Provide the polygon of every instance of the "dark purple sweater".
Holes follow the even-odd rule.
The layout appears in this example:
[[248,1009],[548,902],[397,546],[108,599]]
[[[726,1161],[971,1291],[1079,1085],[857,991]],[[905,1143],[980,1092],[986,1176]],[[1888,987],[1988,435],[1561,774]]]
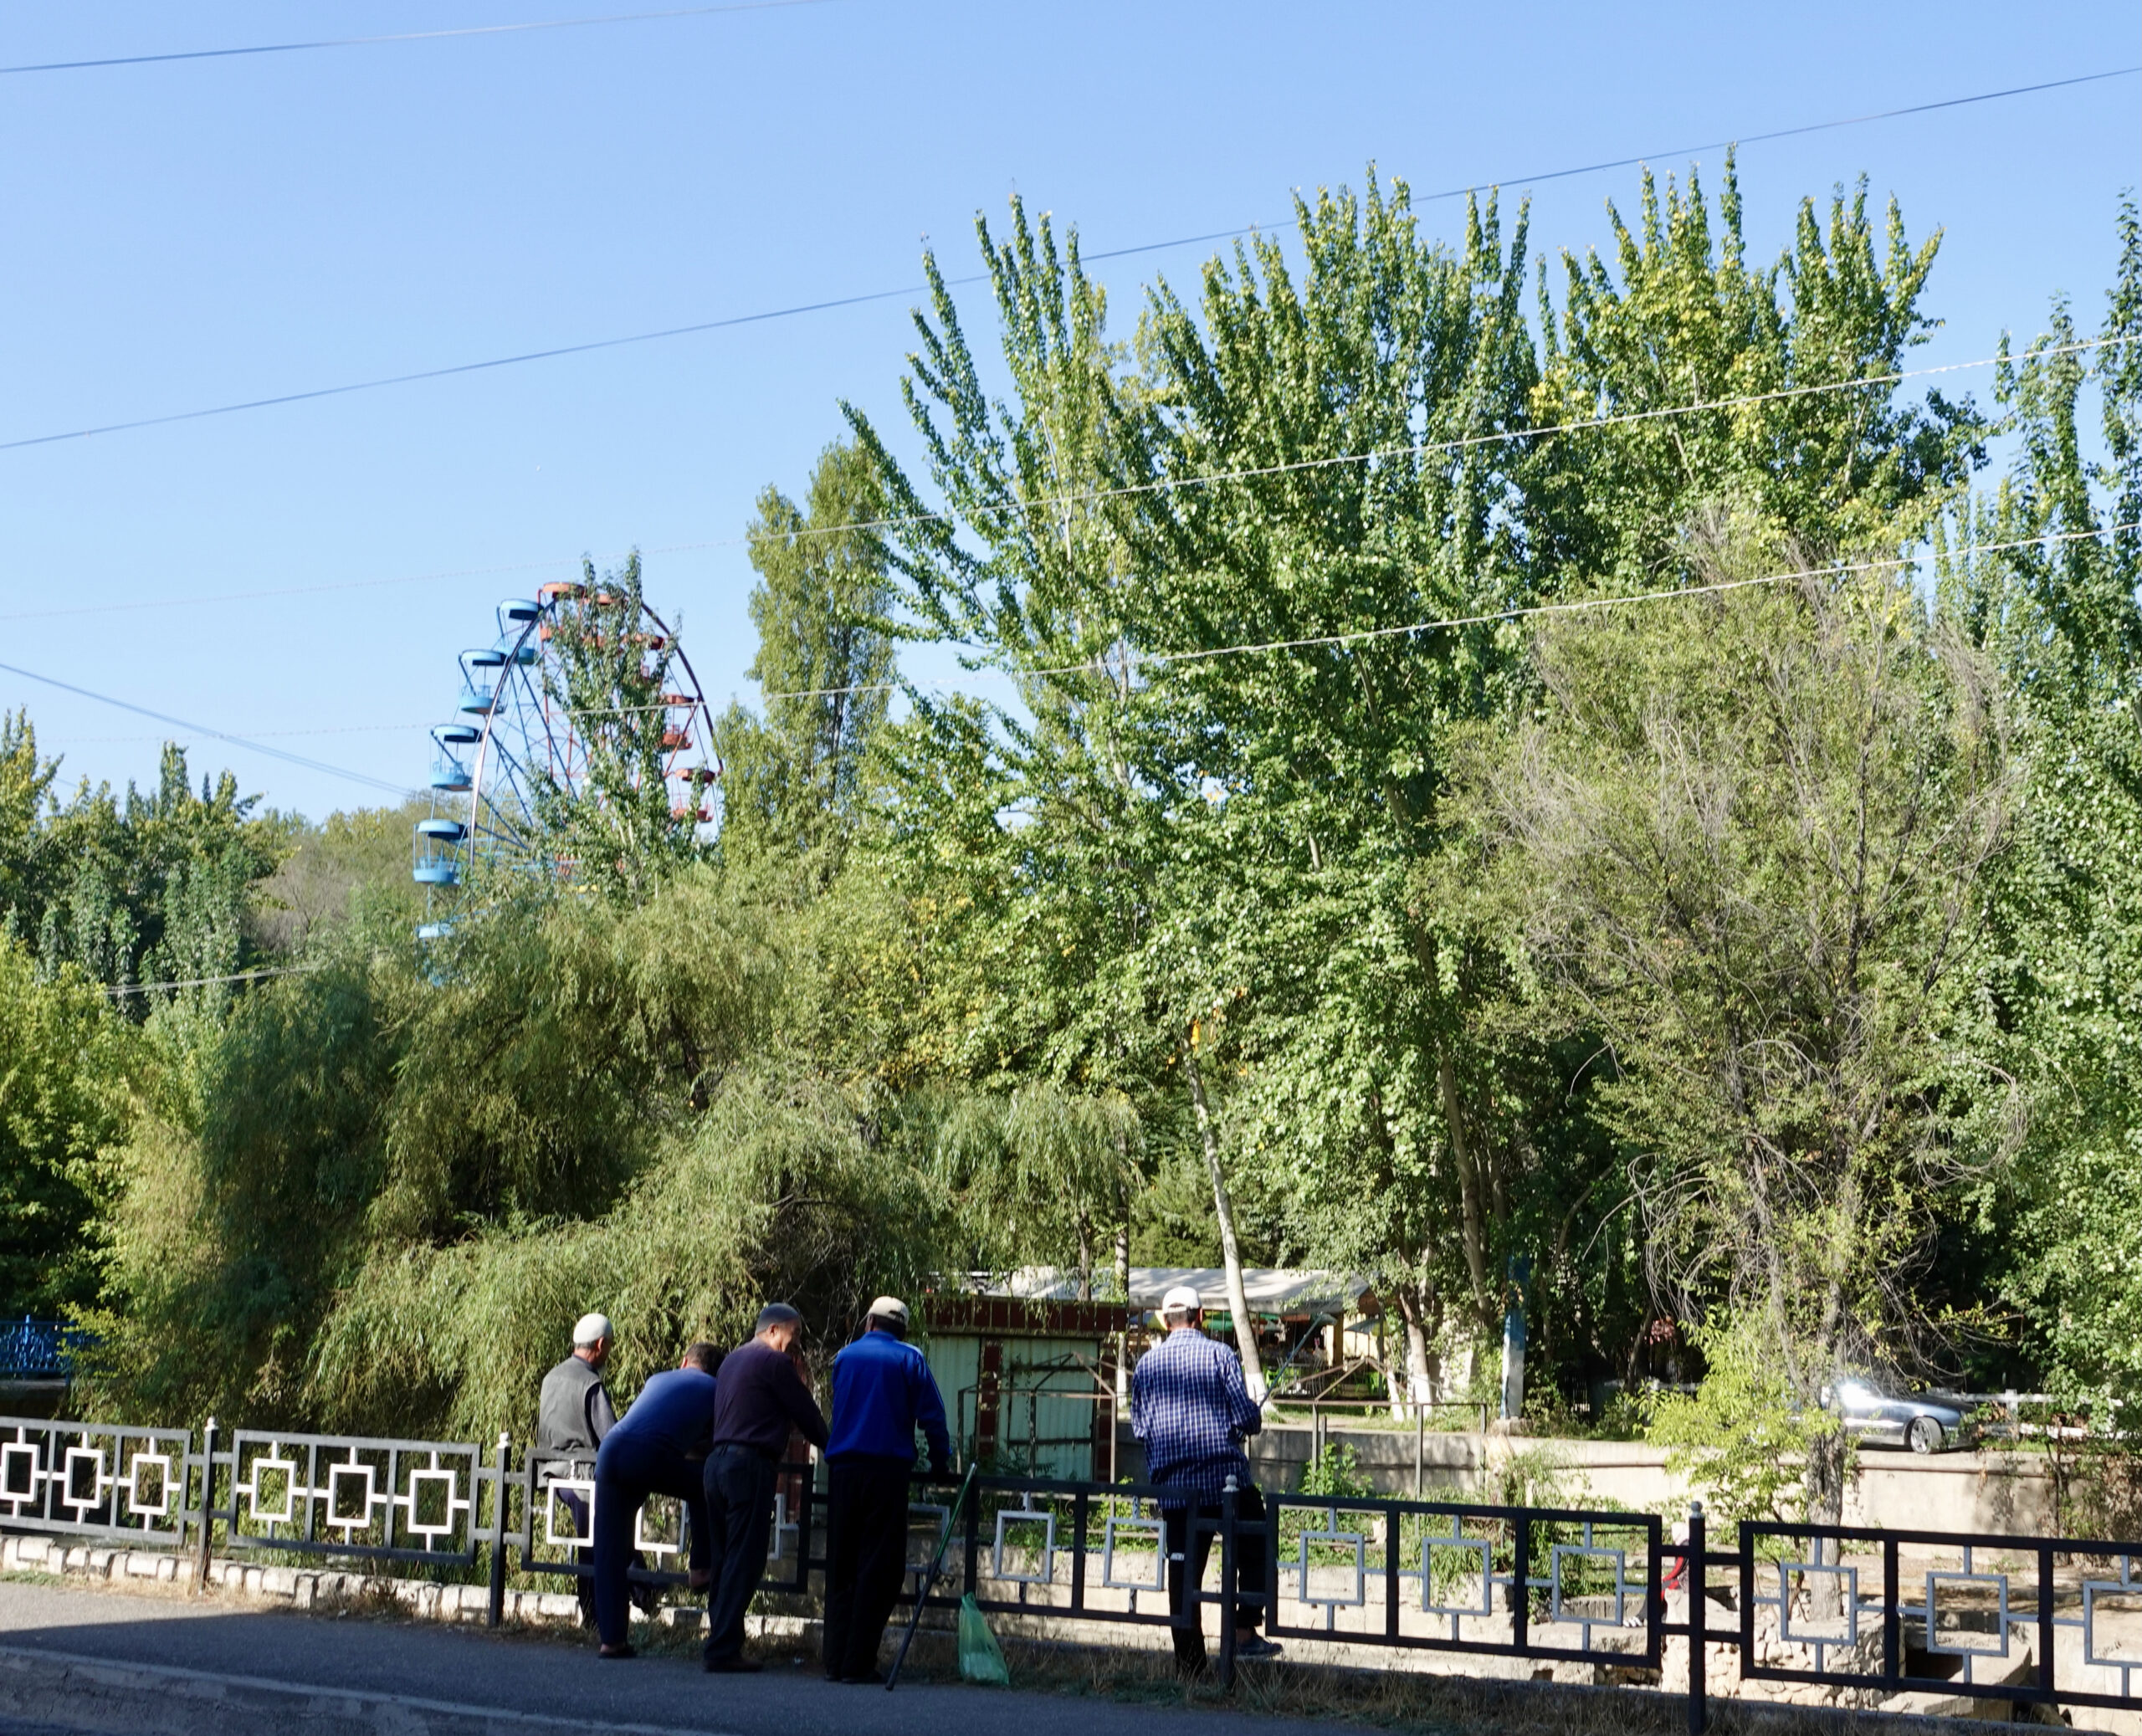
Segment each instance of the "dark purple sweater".
[[787,1355],[754,1339],[731,1352],[722,1363],[712,1425],[711,1446],[742,1446],[774,1458],[784,1451],[792,1426],[821,1450],[828,1442],[827,1426],[816,1403]]

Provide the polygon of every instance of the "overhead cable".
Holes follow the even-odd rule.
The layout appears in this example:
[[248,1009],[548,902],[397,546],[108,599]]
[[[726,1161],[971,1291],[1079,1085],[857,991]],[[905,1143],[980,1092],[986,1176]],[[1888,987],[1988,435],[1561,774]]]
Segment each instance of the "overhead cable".
[[[474,361],[0,442],[0,451],[16,450],[442,379],[867,304],[924,292],[927,286],[911,284],[609,338],[583,341]],[[1745,143],[1793,136],[2132,75],[2142,71],[2137,65],[1797,126],[1751,136]],[[1734,141],[1721,141],[1519,177],[1513,177],[1415,197],[1417,204],[1462,197],[1486,187],[1565,178],[1699,150],[1725,148]],[[1101,260],[1234,238],[1276,226],[1253,225],[1082,254],[1084,259]],[[942,279],[947,286],[964,286],[986,280],[986,273]]]
[[[1783,401],[1994,366],[2014,357],[1998,356],[1967,361],[1598,417],[1383,448],[1132,483],[1012,502],[1012,509],[1030,512],[1129,497],[1390,459],[1448,453]],[[942,511],[894,515],[826,526],[805,525],[791,530],[730,540],[735,544],[957,521],[958,515]],[[2099,338],[2029,351],[2025,360],[2088,351],[2125,340]]]
[[493,36],[619,23],[668,20],[830,3],[832,0],[734,0],[730,3],[644,12],[392,33],[0,66],[0,76],[276,54],[345,48]]
[[[1444,442],[1429,442],[1227,471],[1210,472],[1073,494],[1041,497],[1022,504],[1029,510],[1087,504],[1116,496],[1266,477],[1293,471],[1461,449],[1468,446],[1519,441],[1885,384],[1994,366],[2011,357],[1996,356],[1968,361],[1596,417],[1581,422],[1508,430]],[[594,556],[573,557],[295,586],[182,597],[171,596],[0,614],[0,623],[324,594],[459,577],[579,567],[583,559],[624,559],[632,551]],[[644,556],[743,546],[792,535],[822,536],[950,520],[951,515],[941,513],[889,516],[764,534],[653,546],[638,551]],[[2099,338],[2029,351],[2024,359],[2082,353],[2115,341]]]
[[[1159,667],[1263,653],[1335,647],[1532,617],[1678,600],[1806,579],[1832,577],[1909,565],[1905,556],[1892,556],[1858,562],[1841,562],[1741,579],[1605,597],[1493,609],[1474,613],[1388,626],[1177,652],[1129,653],[1130,661],[1139,667]],[[2142,520],[2101,528],[1958,546],[1941,551],[1949,557],[1990,553],[2112,535],[2142,528]],[[802,690],[766,692],[761,699],[808,699],[906,691],[925,686],[944,690],[957,684],[888,682]],[[1095,672],[1098,660],[1089,658],[1071,663],[1015,669],[976,668],[966,672],[971,679],[1022,681],[1038,677]]]
[[372,786],[405,798],[411,792],[409,787],[272,747],[241,736],[192,722],[15,665],[0,663],[0,671],[170,725],[190,733],[208,735],[238,747],[309,770]]
[[104,986],[105,993],[115,996],[225,984],[242,983],[268,978],[315,972],[325,967],[316,964],[284,967],[260,969],[230,974],[150,983]]
[[[1335,647],[1519,619],[1690,598],[1805,579],[1833,577],[1905,566],[1907,557],[1891,556],[1859,562],[1842,562],[1704,585],[1503,608],[1385,627],[1171,653],[1131,653],[1138,665],[1157,667],[1269,652]],[[369,784],[406,797],[408,788],[275,750],[240,736],[185,721],[8,664],[0,663],[0,669],[310,769]],[[2035,547],[2142,530],[2142,520],[2088,530],[1960,545],[1941,551],[1950,558]],[[764,690],[761,699],[822,698],[952,688],[951,681],[916,684],[895,681],[796,690]],[[971,679],[1021,681],[1040,677],[1093,672],[1097,662],[1090,658],[1072,663],[1017,669],[977,668],[966,672]]]

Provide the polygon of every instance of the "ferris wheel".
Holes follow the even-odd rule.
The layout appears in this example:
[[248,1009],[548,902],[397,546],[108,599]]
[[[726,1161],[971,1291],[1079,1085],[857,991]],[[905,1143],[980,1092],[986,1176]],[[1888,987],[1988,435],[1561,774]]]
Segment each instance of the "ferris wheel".
[[718,817],[719,759],[714,748],[712,713],[675,633],[639,597],[636,566],[622,576],[543,585],[534,597],[500,602],[493,643],[460,653],[461,684],[455,719],[431,730],[433,815],[414,825],[412,874],[447,910],[418,930],[421,940],[443,936],[459,909],[517,884],[576,883],[628,855],[683,852],[710,838]]

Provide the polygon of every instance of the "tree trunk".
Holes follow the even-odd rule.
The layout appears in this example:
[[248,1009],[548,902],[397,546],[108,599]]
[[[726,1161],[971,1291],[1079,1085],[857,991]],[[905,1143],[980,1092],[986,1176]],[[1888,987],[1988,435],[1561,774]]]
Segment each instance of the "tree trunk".
[[1252,1397],[1261,1401],[1266,1390],[1252,1316],[1249,1310],[1231,1200],[1192,1041],[1184,1042],[1181,1052],[1214,1196],[1231,1315],[1246,1384]]
[[1078,1252],[1079,1274],[1079,1297],[1081,1301],[1089,1303],[1093,1298],[1094,1247],[1091,1225],[1085,1212],[1081,1210],[1078,1218]]
[[1461,1239],[1478,1329],[1484,1334],[1494,1334],[1499,1320],[1488,1277],[1484,1203],[1478,1175],[1466,1129],[1453,1063],[1447,1047],[1438,1044],[1436,1055],[1439,1088],[1453,1158],[1460,1184]]
[[[1127,1305],[1129,1294],[1130,1247],[1130,1231],[1128,1201],[1122,1201],[1114,1241],[1115,1295]],[[1130,1398],[1130,1377],[1127,1333],[1120,1332],[1116,1334],[1115,1384],[1118,1416],[1125,1413]]]
[[1394,1415],[1410,1416],[1415,1407],[1440,1397],[1439,1357],[1434,1344],[1441,1325],[1441,1299],[1431,1282],[1418,1279],[1396,1286],[1396,1298],[1403,1327],[1406,1379],[1402,1406],[1394,1392]]

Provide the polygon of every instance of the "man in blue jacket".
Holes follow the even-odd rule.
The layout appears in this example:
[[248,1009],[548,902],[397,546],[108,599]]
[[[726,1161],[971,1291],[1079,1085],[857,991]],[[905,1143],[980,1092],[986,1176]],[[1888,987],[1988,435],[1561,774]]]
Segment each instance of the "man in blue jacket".
[[839,1352],[833,1363],[832,1421],[828,1446],[828,1547],[822,1658],[828,1680],[854,1683],[883,1682],[876,1661],[879,1644],[900,1590],[905,1557],[910,1478],[915,1467],[916,1429],[925,1433],[935,1472],[950,1469],[951,1455],[941,1396],[921,1352],[905,1343],[910,1315],[904,1302],[881,1296],[871,1304],[866,1332]]
[[602,1658],[630,1658],[637,1655],[628,1637],[627,1595],[628,1566],[639,1513],[650,1493],[665,1493],[684,1501],[689,1518],[690,1568],[696,1577],[708,1567],[710,1529],[699,1463],[709,1439],[718,1385],[714,1372],[722,1359],[719,1346],[701,1341],[686,1349],[678,1370],[652,1376],[627,1414],[606,1433],[597,1457],[592,1522],[596,1614]]

